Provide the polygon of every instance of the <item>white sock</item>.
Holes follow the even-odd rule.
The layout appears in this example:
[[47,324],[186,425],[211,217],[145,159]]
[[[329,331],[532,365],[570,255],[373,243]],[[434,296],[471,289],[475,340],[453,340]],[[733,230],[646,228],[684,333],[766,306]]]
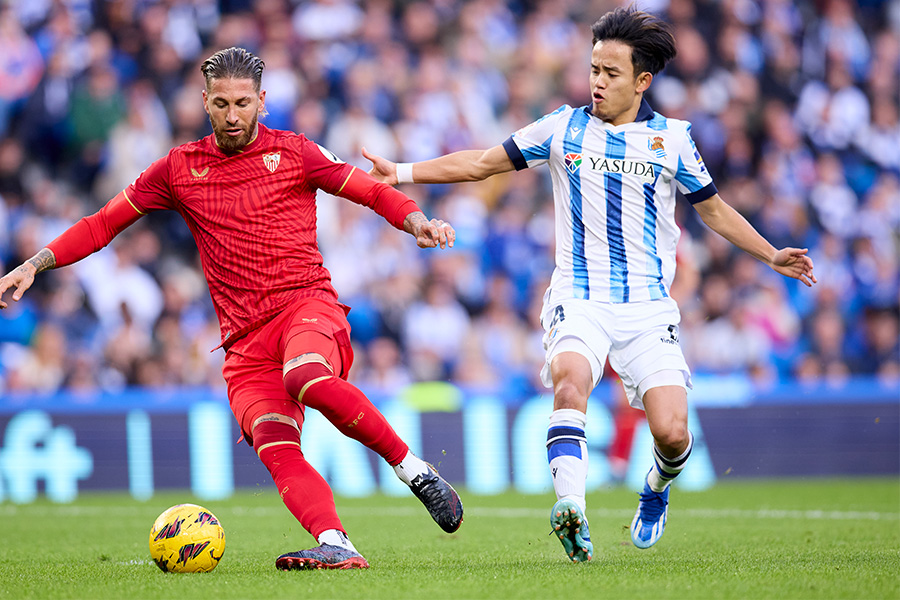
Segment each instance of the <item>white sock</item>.
[[689,442],[687,447],[684,452],[677,457],[673,458],[666,458],[660,451],[655,442],[652,444],[652,451],[654,462],[647,477],[647,482],[652,491],[659,492],[663,492],[680,473],[684,468],[691,453],[693,446],[693,436],[689,431]]
[[588,466],[588,454],[585,435],[586,417],[585,413],[572,409],[561,409],[553,412],[550,418],[547,441],[548,458],[557,499],[567,498],[572,500],[584,511],[586,510],[585,491]]
[[416,456],[410,451],[402,461],[397,465],[393,467],[394,471],[397,475],[405,484],[410,485],[415,477],[428,472],[429,468],[427,463]]
[[317,540],[319,544],[326,544],[343,547],[359,554],[356,549],[345,532],[335,529],[331,529],[323,532],[318,536]]

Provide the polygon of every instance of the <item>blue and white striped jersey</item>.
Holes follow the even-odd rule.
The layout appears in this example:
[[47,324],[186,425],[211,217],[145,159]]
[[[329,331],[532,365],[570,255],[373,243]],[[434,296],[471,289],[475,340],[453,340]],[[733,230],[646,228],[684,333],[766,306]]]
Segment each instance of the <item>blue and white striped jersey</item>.
[[549,163],[555,206],[556,238],[556,266],[549,288],[553,297],[572,297],[618,303],[665,298],[674,275],[676,246],[681,233],[674,219],[676,187],[693,203],[705,200],[718,192],[690,135],[690,122],[668,118],[654,112],[644,100],[635,122],[613,126],[592,115],[589,106],[574,108],[565,105],[513,134],[502,144],[517,170]]

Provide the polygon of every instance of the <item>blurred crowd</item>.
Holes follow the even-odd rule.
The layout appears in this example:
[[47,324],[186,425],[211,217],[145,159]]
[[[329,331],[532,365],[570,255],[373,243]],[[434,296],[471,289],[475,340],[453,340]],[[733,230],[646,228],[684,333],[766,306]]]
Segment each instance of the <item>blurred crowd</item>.
[[[4,273],[31,256],[80,217],[95,211],[174,145],[197,139],[212,131],[202,107],[200,62],[218,49],[240,45],[264,58],[268,126],[300,132],[367,171],[360,147],[399,161],[418,161],[456,150],[494,146],[518,129],[562,104],[589,104],[590,23],[619,3],[611,0],[359,0],[11,0],[0,4],[0,267]],[[899,379],[898,306],[900,299],[900,1],[885,0],[646,0],[637,6],[663,15],[674,25],[679,56],[654,82],[646,98],[659,113],[693,122],[693,136],[723,196],[776,246],[808,247],[819,283],[811,289],[777,275],[705,228],[687,202],[680,202],[679,271],[672,291],[683,311],[680,339],[694,373],[749,373],[760,384],[788,379],[841,382],[857,374]],[[537,377],[543,357],[538,310],[553,267],[553,210],[548,169],[539,168],[472,184],[403,187],[429,214],[452,222],[459,239],[453,251],[424,251],[365,208],[319,193],[319,244],[342,301],[350,305],[356,361],[350,378],[369,391],[392,390],[411,382],[440,380],[519,396],[541,389]],[[144,217],[104,250],[76,265],[42,274],[26,297],[0,313],[0,391],[117,390],[127,386],[222,385],[218,328],[191,236],[178,214],[161,212]]]

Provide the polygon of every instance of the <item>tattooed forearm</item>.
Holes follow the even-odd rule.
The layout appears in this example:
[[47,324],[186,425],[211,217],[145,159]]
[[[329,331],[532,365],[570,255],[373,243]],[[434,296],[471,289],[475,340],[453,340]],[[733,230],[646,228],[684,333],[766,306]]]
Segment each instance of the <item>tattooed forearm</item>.
[[428,221],[423,212],[417,211],[409,214],[404,221],[404,230],[409,233],[415,235],[421,225],[427,223]]
[[44,248],[27,261],[25,261],[35,267],[37,273],[45,270],[52,269],[56,266],[56,259],[52,251],[47,248]]

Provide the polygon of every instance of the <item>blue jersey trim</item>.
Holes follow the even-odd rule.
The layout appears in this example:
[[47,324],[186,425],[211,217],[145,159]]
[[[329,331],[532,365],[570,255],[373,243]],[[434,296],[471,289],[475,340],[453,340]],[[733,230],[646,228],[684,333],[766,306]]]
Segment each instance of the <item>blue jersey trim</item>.
[[[584,111],[573,111],[564,134],[563,143],[564,166],[568,175],[570,191],[570,207],[573,225],[573,257],[572,255],[574,283],[573,296],[580,299],[590,299],[590,287],[585,246],[585,227],[583,219],[583,203],[580,166],[582,158],[583,142],[586,128],[590,118],[589,114]],[[565,157],[570,154],[577,155],[577,161],[566,164]]]
[[[628,271],[626,250],[622,225],[622,194],[623,176],[619,173],[604,173],[606,196],[607,218],[607,236],[610,265],[610,302],[621,303],[629,301],[629,290],[627,285]],[[626,150],[625,132],[617,133],[606,131],[606,140],[605,157],[613,159],[624,159]]]
[[515,168],[518,171],[528,168],[528,164],[519,148],[511,136],[502,143],[503,147]]

